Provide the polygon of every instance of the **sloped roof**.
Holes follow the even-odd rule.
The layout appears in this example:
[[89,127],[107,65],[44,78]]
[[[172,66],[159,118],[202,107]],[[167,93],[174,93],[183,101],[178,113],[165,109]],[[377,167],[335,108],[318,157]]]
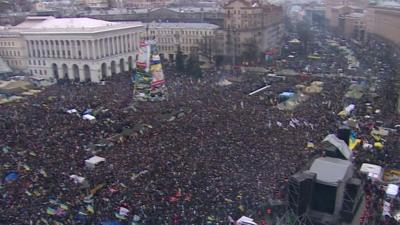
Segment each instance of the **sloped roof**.
[[352,155],[352,153],[348,146],[343,140],[339,139],[336,135],[332,134],[328,134],[322,142],[323,143],[327,143],[327,142],[331,144],[336,147],[339,151],[346,159],[350,159]]
[[251,7],[251,3],[250,1],[242,0],[231,0],[225,4],[224,7],[227,7],[231,4],[237,1],[238,1],[244,4],[245,6],[250,7]]
[[42,29],[67,28],[92,28],[109,26],[117,24],[117,23],[100,20],[88,18],[52,18],[54,19],[49,19],[42,22],[34,26],[33,28]]
[[343,181],[350,172],[352,164],[350,161],[335,158],[327,157],[322,157],[314,160],[309,171],[316,174],[317,176],[317,180],[322,182],[335,184],[339,181]]

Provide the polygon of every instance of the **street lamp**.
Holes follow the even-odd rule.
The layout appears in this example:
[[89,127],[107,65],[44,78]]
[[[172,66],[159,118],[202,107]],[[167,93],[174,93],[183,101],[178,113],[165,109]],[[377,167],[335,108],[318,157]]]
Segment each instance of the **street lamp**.
[[235,63],[236,57],[236,31],[238,31],[234,28],[232,29],[233,45],[233,51],[232,64],[232,68],[233,72],[235,70],[235,66],[236,62]]

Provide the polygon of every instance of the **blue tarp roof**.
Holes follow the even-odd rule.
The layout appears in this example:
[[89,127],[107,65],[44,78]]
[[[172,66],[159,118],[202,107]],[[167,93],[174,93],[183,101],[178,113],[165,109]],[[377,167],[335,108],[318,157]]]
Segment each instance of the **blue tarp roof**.
[[4,181],[7,182],[12,182],[18,179],[19,175],[17,172],[10,172],[4,177]]

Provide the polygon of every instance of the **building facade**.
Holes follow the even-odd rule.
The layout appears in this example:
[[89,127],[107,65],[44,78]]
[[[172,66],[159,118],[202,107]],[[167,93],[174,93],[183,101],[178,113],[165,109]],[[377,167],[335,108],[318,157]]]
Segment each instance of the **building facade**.
[[[28,18],[25,22],[6,32],[0,32],[0,52],[7,52],[4,57],[14,69],[20,69],[28,72],[34,76],[51,80],[66,79],[80,81],[85,81],[98,82],[107,77],[133,69],[135,64],[134,62],[140,41],[140,36],[144,29],[142,23],[121,23],[109,22],[86,18],[67,18],[59,19],[50,17],[40,22],[33,22]],[[10,60],[17,61],[18,64],[10,63]],[[7,58],[10,53],[13,58]],[[30,28],[21,28],[28,26]]]
[[27,63],[26,59],[27,57],[26,50],[26,46],[20,33],[12,30],[7,30],[7,28],[3,28],[5,29],[0,30],[0,57],[4,59],[4,60],[12,70],[17,71],[24,71],[27,67]]
[[26,47],[27,49],[26,43],[21,33],[22,32],[29,29],[34,26],[52,17],[27,17],[25,21],[21,23],[16,26],[5,26],[0,28],[0,55],[8,65],[11,69],[17,72],[22,71],[26,71],[28,64],[27,58],[28,58]]
[[84,7],[95,8],[108,8],[109,6],[109,1],[107,0],[80,0],[82,1],[81,3]]
[[393,4],[374,5],[367,8],[365,19],[366,26],[366,30],[368,34],[378,35],[379,36],[390,42],[400,48],[400,4],[393,3]]
[[134,8],[153,8],[164,7],[174,2],[174,0],[124,0],[124,2],[123,7]]
[[364,14],[362,13],[350,13],[339,18],[339,20],[344,20],[340,24],[344,25],[341,28],[341,29],[345,37],[350,39],[350,38],[361,41],[364,40],[365,36],[365,31]]
[[[216,25],[205,23],[153,23],[155,22],[145,24],[145,31],[143,34],[143,39],[149,39],[156,40],[159,53],[166,59],[174,60],[179,46],[183,55],[188,55],[195,52],[206,53],[213,56],[223,51],[223,46],[214,44],[219,34],[219,27]],[[207,49],[213,47],[211,52]]]
[[227,45],[232,46],[228,51],[227,49],[228,54],[236,57],[241,55],[246,49],[249,43],[255,43],[257,47],[260,51],[266,51],[266,50],[278,47],[283,34],[283,11],[282,7],[268,4],[262,4],[257,1],[243,0],[230,0],[224,7],[224,29],[227,33],[226,38]]

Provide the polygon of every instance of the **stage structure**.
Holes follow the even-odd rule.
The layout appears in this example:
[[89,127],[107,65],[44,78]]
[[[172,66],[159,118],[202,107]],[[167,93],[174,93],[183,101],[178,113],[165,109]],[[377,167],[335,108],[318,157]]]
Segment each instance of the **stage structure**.
[[160,57],[157,50],[156,43],[154,40],[141,41],[138,56],[136,62],[136,70],[132,73],[133,92],[133,96],[134,100],[141,101],[161,101],[167,99],[167,93],[165,83],[164,75],[163,71]]
[[310,167],[293,175],[289,178],[288,189],[288,211],[278,224],[305,225],[317,224],[334,225],[344,222],[351,223],[362,201],[363,192],[362,188],[363,186],[362,181],[354,176],[355,169],[352,160],[352,154],[346,143],[335,135],[331,134],[326,137],[323,141],[322,148],[326,152],[326,156],[317,158],[313,160]]

